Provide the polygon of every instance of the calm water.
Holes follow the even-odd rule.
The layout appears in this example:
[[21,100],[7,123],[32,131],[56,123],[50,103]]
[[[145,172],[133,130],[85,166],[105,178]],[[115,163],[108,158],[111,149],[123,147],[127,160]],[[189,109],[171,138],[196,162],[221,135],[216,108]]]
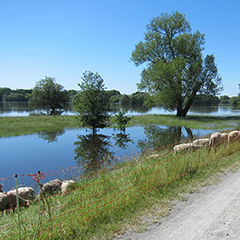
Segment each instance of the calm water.
[[[227,105],[223,106],[224,105],[221,105],[217,106],[192,106],[188,114],[191,115],[201,115],[222,116],[240,116],[240,109],[236,109],[231,107]],[[31,110],[27,108],[27,103],[23,102],[19,103],[20,102],[0,102],[0,117],[7,116],[28,116],[31,112]],[[110,113],[117,113],[120,109],[123,110],[127,110],[127,114],[130,115],[153,114],[176,114],[176,111],[170,112],[165,109],[162,107],[158,107],[148,108],[140,106],[128,107],[120,107],[119,104],[112,104],[111,106],[112,112]],[[71,115],[75,114],[73,111],[73,107],[70,103],[63,113],[63,115]],[[35,112],[41,113],[40,112],[44,112],[44,110],[39,110]]]
[[[115,131],[111,128],[102,129],[93,137],[90,130],[86,132],[86,130],[63,130],[59,132],[43,132],[39,134],[35,134],[23,136],[0,138],[1,166],[0,179],[6,177],[16,174],[28,174],[35,173],[39,170],[44,172],[86,163],[91,159],[95,162],[107,158],[111,160],[125,156],[130,157],[133,155],[144,153],[149,148],[157,148],[171,144],[189,136],[186,129],[182,128],[162,126],[157,126],[153,125],[144,128],[136,126],[127,128],[125,134]],[[208,130],[192,130],[192,134],[196,136],[212,133],[214,131]]]
[[[1,179],[16,174],[29,174],[36,173],[39,169],[42,173],[63,168],[94,162],[99,162],[99,166],[104,165],[103,159],[109,162],[120,161],[125,158],[131,158],[133,155],[142,154],[148,149],[156,149],[182,140],[187,137],[196,136],[200,136],[212,133],[217,130],[194,130],[173,126],[160,126],[152,125],[144,128],[139,126],[131,127],[127,128],[125,133],[121,133],[117,130],[110,128],[101,129],[96,136],[92,136],[90,130],[81,129],[73,130],[61,130],[57,132],[45,132],[24,136],[0,138],[0,157],[1,165],[0,172],[0,184],[4,184],[5,189],[9,184]],[[27,116],[30,112],[25,104],[10,103],[1,103],[0,108],[0,116]],[[240,110],[235,110],[228,107],[209,107],[207,108],[191,108],[191,114],[203,114],[229,116],[238,115]],[[128,109],[128,114],[132,115],[150,113],[162,114],[167,113],[163,108],[153,108],[148,110],[140,109]],[[71,110],[67,109],[65,114],[74,114]],[[25,179],[23,184],[28,185],[28,179]],[[115,112],[119,111],[119,106],[115,106]],[[88,171],[87,166],[81,171]]]

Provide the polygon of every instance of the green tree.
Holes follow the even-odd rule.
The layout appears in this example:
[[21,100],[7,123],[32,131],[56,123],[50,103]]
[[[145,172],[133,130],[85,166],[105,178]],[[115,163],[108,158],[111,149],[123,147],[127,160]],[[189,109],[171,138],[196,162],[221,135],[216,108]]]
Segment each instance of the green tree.
[[146,99],[148,99],[149,94],[145,92],[136,92],[132,94],[131,94],[129,98],[130,98],[130,104],[134,105],[135,104],[143,105]]
[[112,89],[114,90],[109,90],[105,91],[105,95],[106,93],[110,102],[110,98],[113,97],[117,96],[121,96],[121,93],[119,91]]
[[20,93],[17,93],[13,92],[9,94],[6,99],[7,102],[23,102],[28,100],[26,99],[24,94]]
[[96,128],[105,128],[108,124],[110,115],[108,113],[109,109],[110,109],[108,96],[105,94],[103,80],[101,76],[97,73],[94,73],[90,71],[84,71],[82,79],[82,83],[78,84],[81,90],[78,94],[76,94],[73,100],[74,110],[78,113],[78,117],[80,121],[80,127],[91,127],[94,135]]
[[10,94],[11,90],[10,88],[2,87],[4,88],[0,88],[0,101],[5,102],[8,95]]
[[226,95],[222,96],[220,96],[220,103],[223,104],[229,104],[230,97]]
[[128,95],[126,94],[125,94],[121,95],[121,97],[119,99],[119,103],[122,105],[128,105],[130,103],[130,99]]
[[125,132],[125,128],[128,123],[131,119],[131,118],[125,115],[127,113],[124,111],[119,111],[118,114],[115,114],[116,118],[115,123],[116,123],[116,127],[120,129],[121,131]]
[[74,97],[78,92],[75,90],[68,90],[67,93],[67,101],[72,102],[72,101]]
[[239,97],[238,96],[234,96],[230,98],[229,103],[231,105],[235,107],[237,107],[239,102]]
[[63,86],[57,83],[56,82],[54,78],[49,77],[45,77],[45,79],[42,79],[35,84],[37,85],[33,88],[32,93],[28,102],[30,108],[43,108],[47,110],[47,114],[54,115],[60,113],[62,109],[66,106],[66,96],[63,90],[64,88]]
[[197,94],[194,100],[193,105],[202,106],[218,105],[220,101],[218,97],[217,96],[209,95],[201,94]]
[[138,85],[139,90],[148,90],[151,95],[158,94],[158,100],[165,105],[168,110],[177,110],[177,116],[181,117],[185,117],[192,104],[197,93],[211,95],[216,95],[220,93],[222,89],[221,80],[215,62],[214,55],[207,55],[204,60],[202,56],[203,45],[205,41],[204,35],[198,31],[191,33],[190,25],[183,15],[177,12],[173,12],[172,15],[164,14],[152,19],[151,23],[147,25],[147,31],[145,34],[145,41],[140,41],[135,47],[130,59],[137,66],[142,64],[146,64],[141,74],[141,81]]

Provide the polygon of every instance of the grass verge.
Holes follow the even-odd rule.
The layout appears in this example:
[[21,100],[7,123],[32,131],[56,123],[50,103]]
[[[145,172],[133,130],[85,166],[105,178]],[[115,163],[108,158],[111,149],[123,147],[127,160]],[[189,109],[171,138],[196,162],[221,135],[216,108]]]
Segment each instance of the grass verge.
[[[111,167],[111,171],[107,168],[92,172],[89,171],[81,177],[74,190],[65,195],[58,195],[46,197],[41,203],[41,219],[38,234],[38,239],[109,239],[124,232],[130,228],[135,231],[141,231],[151,222],[168,213],[175,200],[185,200],[186,194],[197,190],[202,186],[213,183],[219,173],[223,173],[227,169],[234,170],[240,166],[240,145],[238,142],[230,145],[224,145],[209,153],[207,149],[201,149],[184,154],[173,154],[172,150],[164,149],[159,149],[154,157],[144,156]],[[36,201],[31,204],[28,209],[21,209],[21,234],[23,239],[32,239],[35,230],[37,226],[38,212],[38,202]],[[6,239],[18,238],[18,223],[17,213],[7,215],[7,213],[0,217],[0,239]]]

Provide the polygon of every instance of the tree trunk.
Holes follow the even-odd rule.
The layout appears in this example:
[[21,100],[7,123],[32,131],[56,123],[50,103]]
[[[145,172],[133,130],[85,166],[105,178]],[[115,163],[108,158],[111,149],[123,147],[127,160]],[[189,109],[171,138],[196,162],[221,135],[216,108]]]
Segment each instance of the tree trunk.
[[188,135],[188,138],[192,141],[194,136],[193,135],[192,130],[190,128],[186,128],[185,126],[185,129]]
[[177,110],[177,117],[183,117],[185,118],[193,102],[197,92],[197,90],[195,90],[191,95],[185,107],[182,110],[182,104],[180,105],[179,103]]
[[179,97],[177,109],[177,117],[183,117],[182,114],[183,114],[182,103],[182,97]]

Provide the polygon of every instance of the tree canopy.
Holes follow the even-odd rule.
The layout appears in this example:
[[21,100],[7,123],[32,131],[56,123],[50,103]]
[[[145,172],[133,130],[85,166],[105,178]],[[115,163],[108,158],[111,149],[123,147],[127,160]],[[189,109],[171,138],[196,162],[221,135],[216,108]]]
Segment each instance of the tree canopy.
[[144,41],[140,41],[135,47],[130,59],[137,66],[144,64],[145,67],[141,74],[141,81],[138,85],[139,90],[147,90],[151,95],[158,94],[157,99],[163,103],[168,110],[177,110],[177,116],[185,117],[192,104],[196,94],[218,95],[222,89],[222,80],[218,73],[215,61],[214,55],[207,55],[203,60],[202,52],[205,41],[204,34],[201,34],[198,30],[192,34],[189,22],[186,20],[184,15],[174,11],[171,15],[167,14],[161,14],[160,16],[153,18],[151,22],[147,26],[147,31],[145,35]]
[[73,99],[74,109],[78,114],[78,119],[79,117],[81,127],[91,127],[94,135],[96,128],[102,128],[107,127],[110,115],[108,114],[109,108],[110,110],[109,103],[109,99],[108,95],[104,92],[104,86],[102,77],[98,73],[94,73],[90,71],[85,71],[83,74],[82,81],[79,85],[80,89],[81,89],[79,93],[75,95]]
[[49,77],[45,77],[45,79],[42,79],[38,81],[32,91],[29,102],[29,107],[34,108],[42,108],[46,109],[48,114],[53,115],[59,113],[61,109],[65,107],[67,101],[65,92],[63,91],[64,87],[56,82],[54,78]]

